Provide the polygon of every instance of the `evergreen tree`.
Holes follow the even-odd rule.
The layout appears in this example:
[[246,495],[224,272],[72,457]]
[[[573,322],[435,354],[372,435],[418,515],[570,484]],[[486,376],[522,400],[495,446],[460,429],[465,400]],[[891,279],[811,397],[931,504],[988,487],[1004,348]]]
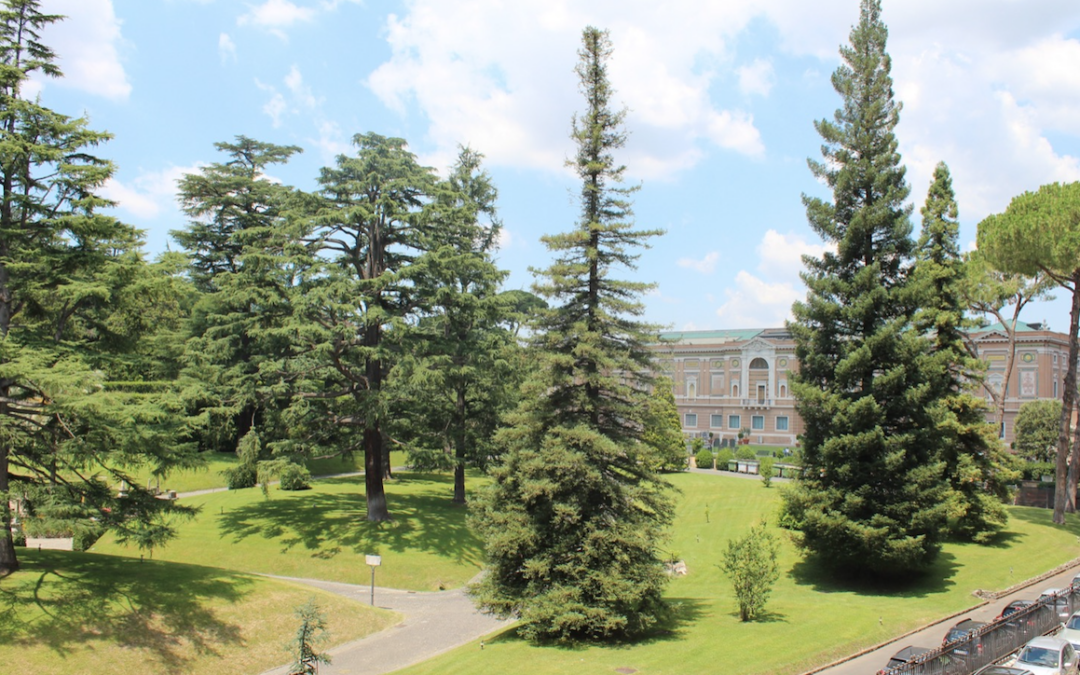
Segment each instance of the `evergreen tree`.
[[[213,164],[183,178],[179,183],[179,200],[190,221],[186,228],[171,233],[189,255],[191,276],[202,296],[192,315],[189,338],[185,345],[187,397],[197,407],[207,444],[217,450],[236,451],[239,440],[254,427],[276,426],[278,409],[283,405],[283,392],[271,390],[271,385],[281,381],[280,373],[261,373],[272,355],[288,352],[289,344],[274,332],[290,311],[288,293],[294,283],[287,256],[267,255],[267,249],[282,236],[286,209],[293,190],[269,179],[265,173],[272,165],[284,163],[301,148],[268,144],[239,135],[233,143],[215,143],[216,149],[227,154],[227,161]],[[271,429],[265,436],[271,441],[285,432]]]
[[915,278],[919,286],[921,308],[916,315],[915,327],[922,333],[932,336],[932,349],[924,358],[924,364],[936,402],[934,412],[941,454],[948,486],[947,502],[949,533],[964,539],[986,542],[1006,524],[1007,516],[1002,502],[1008,493],[1007,485],[1019,477],[1005,468],[1004,451],[993,426],[986,422],[987,407],[984,401],[972,394],[969,388],[982,379],[982,363],[967,351],[964,330],[972,327],[972,323],[964,318],[964,263],[958,244],[958,210],[947,165],[938,163],[922,213],[923,218],[922,233],[918,243]]
[[487,174],[480,169],[481,154],[463,148],[447,180],[439,184],[430,210],[427,250],[409,268],[408,277],[415,283],[420,315],[390,384],[395,408],[389,424],[395,437],[409,441],[410,465],[420,468],[452,468],[454,475],[453,503],[465,504],[465,469],[470,466],[484,468],[495,453],[490,441],[501,417],[515,397],[511,394],[520,382],[507,352],[518,347],[511,333],[501,326],[511,309],[497,291],[505,275],[491,259],[500,226],[493,209],[497,193]]
[[652,448],[656,458],[655,469],[659,471],[681,471],[686,469],[688,454],[673,391],[673,384],[669,378],[661,376],[656,379],[650,397],[646,400],[643,414],[644,426],[642,440]]
[[291,295],[293,311],[286,326],[298,352],[296,360],[283,360],[278,367],[281,373],[303,371],[286,417],[296,442],[345,454],[362,449],[365,459],[367,520],[377,522],[391,519],[384,490],[384,474],[389,470],[385,421],[391,409],[385,386],[389,373],[402,351],[402,344],[415,320],[419,301],[417,284],[409,278],[411,265],[432,241],[432,229],[438,226],[428,209],[437,183],[433,170],[420,165],[403,140],[371,133],[355,135],[356,156],[339,156],[334,167],[323,168],[319,179],[322,189],[305,207],[306,213],[293,237],[303,248],[307,269]]
[[110,373],[124,374],[126,364],[118,363],[117,348],[133,339],[134,323],[113,312],[116,305],[132,306],[131,284],[149,278],[139,253],[140,235],[135,229],[96,211],[112,204],[96,194],[115,170],[111,163],[92,154],[94,148],[108,140],[109,134],[89,129],[86,120],[62,115],[23,95],[22,84],[32,75],[59,77],[53,50],[39,41],[39,32],[62,17],[41,13],[38,0],[5,0],[0,7],[0,208],[0,577],[19,568],[11,532],[10,502],[14,499],[33,512],[35,499],[49,510],[95,517],[101,525],[117,529],[121,539],[137,535],[144,544],[168,538],[171,530],[162,523],[163,512],[183,510],[133,484],[117,498],[117,485],[131,481],[125,470],[149,461],[156,469],[183,462],[184,447],[174,439],[183,436],[171,391],[109,386]]
[[577,156],[568,162],[581,178],[581,219],[571,232],[543,238],[556,257],[536,291],[558,303],[539,320],[533,344],[541,366],[524,388],[522,402],[498,436],[504,462],[494,470],[492,484],[482,494],[473,521],[485,541],[488,572],[474,591],[481,607],[500,616],[520,616],[522,635],[535,640],[597,639],[639,633],[655,623],[665,611],[661,593],[666,579],[657,551],[673,512],[667,485],[654,473],[655,453],[642,439],[642,414],[651,363],[645,344],[654,340],[654,329],[634,319],[643,311],[638,299],[650,284],[612,279],[614,266],[634,267],[639,248],[659,231],[632,229],[628,188],[619,185],[624,170],[612,156],[627,138],[622,128],[624,113],[613,111],[606,64],[612,50],[606,32],[586,27],[577,72],[588,106],[583,118],[574,117],[572,136],[577,145]]
[[833,202],[804,196],[809,225],[836,248],[819,258],[805,257],[807,298],[793,306],[795,321],[790,325],[800,366],[792,389],[806,428],[803,436],[804,476],[785,498],[785,510],[800,529],[804,546],[834,568],[879,574],[900,574],[926,568],[938,554],[944,522],[942,475],[931,412],[932,394],[922,367],[928,341],[912,328],[916,298],[908,278],[913,245],[906,199],[909,193],[894,134],[901,106],[894,100],[884,25],[878,0],[861,0],[859,21],[841,51],[842,63],[831,79],[843,103],[832,119],[814,123],[823,139],[824,162],[808,161],[812,172],[833,191]]

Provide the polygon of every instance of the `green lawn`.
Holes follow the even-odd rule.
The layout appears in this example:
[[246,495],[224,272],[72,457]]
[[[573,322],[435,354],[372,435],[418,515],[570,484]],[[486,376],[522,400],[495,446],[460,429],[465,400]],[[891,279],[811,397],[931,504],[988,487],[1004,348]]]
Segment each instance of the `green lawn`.
[[298,624],[292,610],[313,596],[326,615],[332,639],[326,648],[387,628],[401,619],[396,613],[373,608],[311,588],[208,567],[91,554],[18,549],[23,569],[0,582],[0,659],[6,672],[67,675],[87,673],[154,673],[203,675],[256,673],[290,661],[284,646],[294,635]]
[[[224,487],[225,481],[221,472],[236,465],[239,459],[235,454],[211,452],[206,454],[206,464],[201,468],[176,471],[161,479],[151,477],[150,469],[146,467],[133,472],[133,478],[142,485],[155,485],[164,490],[173,490],[179,492],[185,492]],[[364,459],[362,454],[355,454],[349,458],[335,457],[308,460],[307,467],[314,476],[364,471]],[[401,466],[405,461],[405,453],[396,451],[391,453],[392,466]]]
[[687,561],[690,575],[672,581],[667,596],[679,608],[680,620],[646,641],[632,645],[568,648],[531,646],[517,639],[511,629],[486,642],[485,650],[469,645],[402,672],[410,675],[497,672],[608,674],[620,667],[648,673],[726,673],[798,673],[975,604],[974,589],[1001,589],[1080,556],[1080,524],[1073,518],[1065,528],[1051,526],[1049,510],[1013,508],[1009,529],[996,547],[948,544],[932,572],[917,585],[877,588],[833,581],[802,560],[782,533],[781,579],[776,586],[763,621],[742,625],[727,579],[716,566],[728,539],[742,534],[761,517],[774,518],[780,488],[765,489],[759,482],[718,475],[678,474],[671,479],[681,490],[678,522],[671,542],[663,547]]
[[[267,499],[258,488],[213,493],[184,500],[185,504],[202,506],[194,520],[179,523],[180,537],[153,553],[156,559],[193,563],[237,570],[365,584],[370,583],[370,568],[363,563],[365,553],[383,556],[376,580],[377,585],[414,590],[435,590],[461,586],[480,571],[482,543],[466,528],[466,509],[451,505],[452,478],[442,475],[399,472],[394,480],[386,482],[389,507],[394,520],[388,523],[367,523],[363,476],[315,481],[312,491],[284,492],[272,486]],[[138,557],[141,551],[120,546],[107,534],[90,551]],[[468,488],[473,489],[478,479],[472,475]]]

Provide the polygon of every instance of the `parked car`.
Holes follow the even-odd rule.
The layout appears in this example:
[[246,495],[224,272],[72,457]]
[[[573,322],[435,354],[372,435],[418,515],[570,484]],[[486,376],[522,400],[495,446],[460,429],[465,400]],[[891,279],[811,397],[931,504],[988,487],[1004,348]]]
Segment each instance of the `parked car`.
[[1072,588],[1080,590],[1080,574],[1077,574],[1073,579],[1071,583]]
[[958,643],[951,651],[953,655],[964,658],[982,653],[983,646],[980,637],[970,635],[988,624],[973,620],[969,618],[961,621],[948,631],[943,640],[943,646]]
[[1080,612],[1074,612],[1066,621],[1061,632],[1058,636],[1069,641],[1073,645],[1074,649],[1080,649]]
[[884,673],[889,670],[895,668],[905,665],[914,661],[917,657],[930,651],[930,649],[908,645],[904,647],[892,656],[886,666],[878,673]]
[[1015,667],[1026,669],[1034,675],[1079,675],[1076,651],[1070,642],[1059,637],[1042,636],[1030,640],[1020,651],[1014,664]]
[[1037,600],[1044,603],[1047,607],[1052,609],[1063,621],[1068,618],[1071,613],[1070,599],[1071,589],[1050,588],[1043,591]]
[[1003,619],[1016,612],[1032,605],[1036,601],[1020,599],[1022,600],[1015,600],[1011,602],[1003,609],[998,618],[999,619]]
[[974,675],[1032,675],[1031,671],[1020,668],[997,665],[989,665],[977,671]]

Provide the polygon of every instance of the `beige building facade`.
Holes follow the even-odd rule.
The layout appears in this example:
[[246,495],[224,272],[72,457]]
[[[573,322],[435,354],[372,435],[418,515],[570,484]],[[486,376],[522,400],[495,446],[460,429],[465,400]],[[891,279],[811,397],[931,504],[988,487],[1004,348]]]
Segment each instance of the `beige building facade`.
[[[684,434],[689,438],[700,437],[713,446],[734,444],[741,430],[753,443],[794,447],[804,428],[789,387],[798,366],[793,338],[785,328],[672,332],[661,334],[664,342],[652,347],[658,371],[671,378]],[[1046,330],[1039,324],[1021,324],[1018,328],[1013,370],[1007,384],[1004,379],[1009,338],[1001,327],[990,327],[970,335],[980,357],[987,363],[986,383],[999,389],[1005,387],[1005,417],[1000,433],[1005,442],[1013,441],[1015,418],[1022,403],[1032,400],[1061,397],[1068,350],[1068,335]],[[991,408],[987,421],[997,422],[991,396],[981,387],[977,394],[985,397]]]

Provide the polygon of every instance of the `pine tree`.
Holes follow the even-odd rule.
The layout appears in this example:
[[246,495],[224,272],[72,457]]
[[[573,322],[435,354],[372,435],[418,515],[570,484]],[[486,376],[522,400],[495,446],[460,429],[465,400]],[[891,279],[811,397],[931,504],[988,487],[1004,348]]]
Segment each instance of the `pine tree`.
[[541,367],[523,389],[522,403],[496,438],[503,450],[503,463],[493,473],[493,482],[480,498],[473,522],[487,543],[488,573],[474,591],[481,607],[499,615],[521,617],[520,633],[533,640],[600,639],[643,632],[664,614],[662,591],[666,578],[656,549],[673,514],[667,485],[655,475],[652,447],[640,441],[650,355],[644,345],[654,338],[653,328],[634,319],[643,311],[638,298],[650,285],[611,278],[614,266],[633,269],[638,249],[659,231],[632,229],[629,195],[634,189],[619,186],[624,171],[612,154],[624,144],[623,112],[613,112],[606,64],[612,50],[606,32],[585,28],[577,72],[588,106],[584,117],[574,119],[572,137],[577,145],[577,156],[568,162],[581,179],[581,219],[571,232],[543,238],[557,257],[536,287],[539,294],[558,303],[537,324],[534,344]]
[[958,211],[949,171],[943,162],[936,167],[926,202],[921,212],[923,218],[922,233],[918,243],[914,278],[919,285],[920,308],[915,318],[915,327],[922,333],[932,336],[932,347],[923,360],[936,401],[934,412],[936,419],[937,438],[948,484],[947,505],[949,533],[960,538],[982,542],[989,541],[1006,524],[1007,516],[1002,501],[1008,494],[1007,485],[1019,476],[1005,468],[1004,451],[993,426],[986,422],[987,405],[969,390],[982,379],[982,363],[968,352],[963,331],[972,327],[972,322],[964,318],[964,297],[965,269],[958,242],[959,228]]
[[141,256],[139,231],[97,211],[112,204],[96,193],[115,171],[112,163],[93,155],[93,149],[109,139],[109,134],[89,129],[86,120],[62,115],[23,95],[22,84],[32,75],[60,77],[53,50],[39,41],[41,30],[63,17],[41,13],[38,0],[5,0],[0,7],[0,210],[0,577],[19,568],[12,540],[10,501],[19,501],[32,512],[35,500],[48,502],[49,509],[96,517],[98,524],[117,529],[121,539],[139,534],[141,542],[160,541],[171,533],[161,520],[163,512],[183,510],[133,485],[118,499],[116,486],[130,480],[126,468],[150,461],[156,469],[185,462],[175,397],[163,389],[118,386],[109,382],[110,373],[124,374],[128,364],[118,364],[117,348],[134,338],[135,323],[116,313],[116,307],[132,307],[132,286],[149,278]]
[[644,427],[642,440],[651,446],[656,457],[656,469],[660,471],[681,471],[687,468],[687,449],[673,392],[673,384],[670,378],[661,376],[656,379],[650,396],[646,401],[643,413]]
[[908,278],[912,251],[910,208],[903,205],[909,193],[894,134],[901,106],[894,100],[885,28],[878,0],[861,0],[860,18],[841,50],[842,63],[831,79],[843,102],[832,120],[814,123],[823,139],[824,162],[808,161],[812,172],[833,191],[833,202],[804,196],[809,225],[836,249],[806,260],[807,299],[793,306],[795,320],[791,325],[800,366],[792,389],[805,426],[803,441],[805,476],[786,496],[785,509],[801,530],[803,545],[832,567],[881,574],[898,574],[926,568],[938,554],[944,522],[942,468],[937,458],[931,392],[921,364],[928,342],[912,328],[916,298]]

